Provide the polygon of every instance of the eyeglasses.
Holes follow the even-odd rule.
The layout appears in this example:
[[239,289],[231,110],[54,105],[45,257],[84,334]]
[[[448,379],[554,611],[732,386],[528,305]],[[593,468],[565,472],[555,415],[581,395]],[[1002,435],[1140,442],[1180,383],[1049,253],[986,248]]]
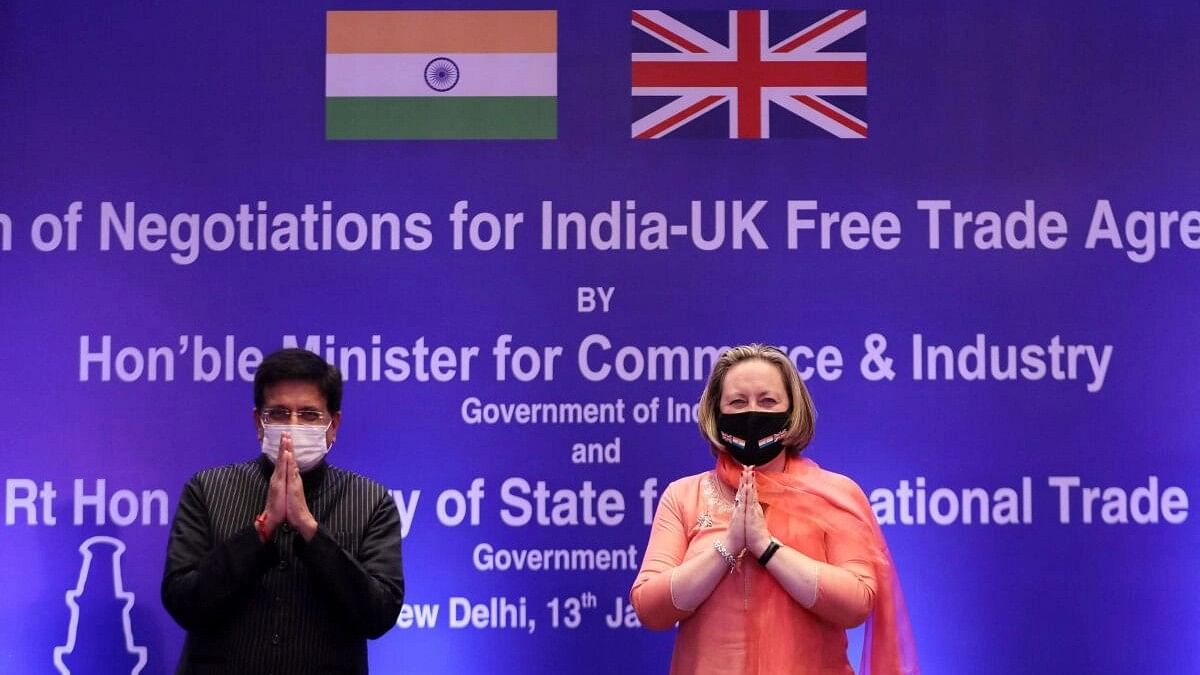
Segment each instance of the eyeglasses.
[[281,407],[264,408],[260,413],[260,418],[263,424],[291,424],[293,419],[297,419],[300,425],[325,425],[330,417],[321,410],[305,409],[295,411]]

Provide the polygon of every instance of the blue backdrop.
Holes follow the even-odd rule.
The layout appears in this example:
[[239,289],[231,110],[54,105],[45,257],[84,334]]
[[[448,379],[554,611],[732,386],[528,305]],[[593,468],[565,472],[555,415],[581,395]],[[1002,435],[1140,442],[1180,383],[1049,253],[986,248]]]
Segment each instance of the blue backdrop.
[[[793,348],[821,413],[810,457],[857,480],[875,503],[904,585],[926,673],[1197,673],[1197,528],[1189,510],[1197,489],[1200,255],[1200,83],[1197,3],[1039,2],[866,2],[867,24],[854,38],[867,57],[868,92],[843,108],[870,125],[866,138],[729,140],[726,108],[663,140],[632,140],[631,125],[652,106],[631,96],[631,51],[647,39],[630,25],[632,5],[609,2],[542,3],[557,14],[557,139],[543,140],[343,141],[325,140],[326,9],[402,9],[381,3],[220,2],[159,4],[10,2],[0,5],[0,395],[5,413],[0,579],[7,616],[0,624],[0,668],[7,672],[171,672],[184,637],[157,601],[168,526],[181,485],[198,469],[256,455],[250,382],[256,357],[286,344],[363,349],[365,371],[350,351],[343,426],[330,461],[383,481],[406,507],[405,570],[411,614],[370,648],[380,673],[666,672],[673,636],[610,620],[636,574],[629,569],[492,569],[549,549],[643,551],[648,503],[669,481],[713,463],[684,406],[698,399],[713,347],[758,340]],[[427,246],[376,250],[336,244],[318,251],[243,250],[201,240],[191,249],[185,229],[127,222],[126,206],[142,215],[277,213],[427,214]],[[658,214],[685,234],[669,236],[666,249],[543,248],[540,225],[545,201],[557,212]],[[451,214],[464,199],[466,215],[523,213],[509,248],[455,250]],[[613,489],[623,507],[607,522],[571,524],[566,505],[550,523],[518,523],[540,480],[553,507]],[[623,403],[623,419],[550,425],[502,418],[514,403]],[[698,246],[739,201],[764,244]],[[516,627],[460,626],[463,606],[524,602],[527,620]],[[610,445],[609,461],[572,462],[574,444]],[[771,129],[815,131],[776,105]],[[700,0],[662,3],[663,10],[725,10],[729,6]],[[524,381],[514,376],[554,347],[562,354]],[[498,9],[497,2],[429,2],[425,8]],[[612,289],[611,300],[592,309],[582,299],[590,288]],[[877,222],[876,241],[840,223]],[[469,372],[447,354],[476,347]],[[822,246],[820,214],[840,214]],[[1030,249],[1027,221],[1035,221],[1043,239]]]

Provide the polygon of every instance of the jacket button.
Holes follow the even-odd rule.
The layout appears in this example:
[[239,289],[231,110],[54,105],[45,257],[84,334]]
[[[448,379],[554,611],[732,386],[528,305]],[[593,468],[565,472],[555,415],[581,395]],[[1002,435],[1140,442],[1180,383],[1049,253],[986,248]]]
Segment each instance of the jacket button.
[[272,637],[270,642],[274,645],[278,645],[279,644],[281,639],[279,634],[275,633]]

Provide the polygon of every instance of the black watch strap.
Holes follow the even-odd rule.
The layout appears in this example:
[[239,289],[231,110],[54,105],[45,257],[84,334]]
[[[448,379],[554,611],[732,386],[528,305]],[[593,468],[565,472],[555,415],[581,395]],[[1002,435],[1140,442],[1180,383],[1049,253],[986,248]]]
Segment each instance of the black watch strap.
[[765,566],[776,552],[781,546],[780,542],[773,538],[771,538],[769,544],[757,560],[760,565]]

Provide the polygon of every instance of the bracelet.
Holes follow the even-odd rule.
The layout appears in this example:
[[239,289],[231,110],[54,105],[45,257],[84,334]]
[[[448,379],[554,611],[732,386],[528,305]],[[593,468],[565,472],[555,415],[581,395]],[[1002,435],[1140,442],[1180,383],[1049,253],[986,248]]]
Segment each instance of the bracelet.
[[729,568],[729,572],[732,573],[737,565],[737,559],[731,554],[722,541],[718,539],[714,541],[713,546],[714,548],[723,559]]
[[757,560],[759,564],[765,567],[772,557],[777,551],[782,546],[780,542],[771,536],[769,544]]

